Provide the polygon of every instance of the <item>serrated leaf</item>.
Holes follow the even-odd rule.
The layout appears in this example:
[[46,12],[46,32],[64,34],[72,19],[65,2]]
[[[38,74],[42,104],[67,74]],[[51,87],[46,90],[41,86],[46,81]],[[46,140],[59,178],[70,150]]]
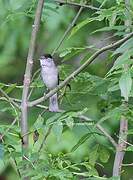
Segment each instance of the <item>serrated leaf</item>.
[[11,91],[15,89],[17,84],[11,84],[5,91],[7,94],[11,92]]
[[63,129],[63,125],[61,121],[58,121],[54,123],[52,127],[52,130],[55,135],[57,139],[57,141],[59,141],[61,137]]
[[34,130],[35,130],[39,129],[43,127],[44,120],[42,116],[40,115],[39,115],[33,126]]
[[125,65],[123,64],[127,63],[127,61],[130,57],[130,51],[128,51],[124,52],[121,56],[118,57],[113,66],[113,69],[117,69],[121,67],[123,66],[121,65]]
[[93,166],[94,166],[97,159],[99,155],[98,151],[99,147],[99,144],[96,144],[91,150],[90,154],[89,155],[89,163]]
[[114,55],[119,53],[123,53],[128,50],[131,49],[133,49],[133,38],[131,38],[124,43],[118,48],[116,50],[113,54],[114,54]]
[[100,161],[104,163],[107,163],[109,159],[110,155],[108,151],[108,150],[103,147],[100,147],[99,156]]
[[101,32],[110,31],[114,30],[121,31],[125,30],[127,27],[123,25],[124,26],[120,25],[122,26],[110,26],[101,28],[96,30],[91,33],[92,34],[96,33],[97,32]]
[[132,79],[129,71],[127,71],[123,73],[119,81],[119,84],[121,92],[121,96],[124,97],[125,100],[128,101],[131,89],[132,85]]
[[133,151],[133,146],[128,146],[126,150],[127,151]]
[[71,117],[69,117],[65,119],[66,124],[71,130],[73,128],[74,124],[74,119]]
[[60,53],[59,57],[63,57],[72,52],[72,50],[70,49],[66,49],[66,50],[61,53]]
[[77,144],[72,147],[71,152],[73,152],[80,146],[84,143],[90,138],[93,133],[94,135],[94,132],[89,132],[91,133],[88,133],[81,137],[77,143]]
[[86,19],[81,22],[74,27],[71,32],[68,38],[69,39],[70,38],[75,34],[83,27],[89,23],[93,22],[94,21],[99,21],[103,19],[101,18],[97,18],[99,17],[94,18],[90,18],[90,17]]
[[61,119],[61,117],[63,113],[57,113],[51,117],[48,119],[47,118],[46,125],[50,125],[54,123],[54,121],[58,120],[60,117]]

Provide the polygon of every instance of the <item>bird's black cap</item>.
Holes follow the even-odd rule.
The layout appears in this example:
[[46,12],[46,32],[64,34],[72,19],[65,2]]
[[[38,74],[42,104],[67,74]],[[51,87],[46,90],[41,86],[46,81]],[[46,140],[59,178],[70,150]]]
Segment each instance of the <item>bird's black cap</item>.
[[48,58],[52,58],[51,54],[45,54],[41,55],[41,57]]

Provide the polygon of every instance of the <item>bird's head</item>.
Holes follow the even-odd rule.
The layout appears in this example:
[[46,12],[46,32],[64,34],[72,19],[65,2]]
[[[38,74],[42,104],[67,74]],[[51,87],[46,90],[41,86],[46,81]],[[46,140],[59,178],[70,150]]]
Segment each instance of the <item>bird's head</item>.
[[45,67],[50,67],[54,65],[54,62],[52,56],[49,54],[43,54],[45,55],[41,55],[40,59],[40,63],[42,67],[45,66],[43,67],[47,66]]

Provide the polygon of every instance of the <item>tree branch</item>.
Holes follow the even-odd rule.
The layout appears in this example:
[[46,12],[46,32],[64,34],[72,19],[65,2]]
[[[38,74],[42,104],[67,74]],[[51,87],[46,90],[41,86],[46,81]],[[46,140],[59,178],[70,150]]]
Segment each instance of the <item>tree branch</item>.
[[60,4],[64,4],[69,5],[80,7],[88,8],[94,10],[102,10],[99,8],[97,8],[90,5],[80,4],[74,2],[70,2],[61,0],[53,0],[56,2]]
[[[122,163],[125,155],[126,144],[127,140],[128,123],[128,122],[127,118],[123,116],[122,115],[120,122],[120,127],[119,136],[118,145],[117,145],[115,157],[113,169],[113,176],[120,176],[121,174]],[[125,21],[125,25],[128,27],[130,27],[130,26],[132,23],[130,16],[130,11],[128,11],[129,6],[130,8],[130,4],[129,0],[125,0],[125,8],[126,6],[125,16],[126,20]],[[122,101],[122,105],[124,106],[127,106],[128,105],[128,101],[127,103],[125,99],[123,103]],[[127,64],[125,64],[124,67],[125,70],[129,70],[127,69],[129,68]],[[128,32],[130,32],[130,28],[128,28],[126,30],[126,32],[130,33]],[[122,140],[123,138],[123,142]]]
[[118,144],[116,149],[116,153],[114,162],[113,171],[113,176],[119,176],[121,173],[122,163],[125,153],[126,144],[125,142],[121,140],[121,138],[125,140],[126,142],[127,138],[128,122],[125,118],[126,117],[122,117],[122,119],[120,121],[120,128],[119,137],[122,137],[120,138],[119,139]]
[[[110,135],[109,133],[108,135],[108,133],[101,125],[96,123],[95,127],[100,130],[107,139],[111,142],[114,147],[117,147],[117,143],[115,141]],[[81,115],[78,117],[80,118],[86,122],[89,122],[90,120],[87,116]]]
[[115,141],[110,135],[111,134],[107,134],[109,133],[99,124],[96,124],[97,129],[98,129],[106,136],[104,137],[108,137],[107,138],[112,144],[115,148],[117,147],[117,143]]
[[33,29],[32,30],[31,38],[29,48],[27,59],[26,69],[25,72],[23,86],[22,98],[21,109],[21,132],[23,138],[22,141],[22,148],[23,150],[28,148],[28,135],[24,136],[23,135],[27,133],[28,131],[28,124],[27,120],[28,112],[28,95],[29,89],[31,78],[33,64],[33,60],[35,48],[36,41],[38,29],[39,29],[39,25],[41,20],[41,16],[44,2],[44,0],[39,0],[38,3],[35,16],[34,24],[32,26]]
[[8,96],[5,92],[6,91],[3,91],[0,87],[0,92],[6,97],[9,102],[10,103],[11,103],[16,107],[19,109],[20,109],[20,107],[16,102],[15,103],[13,99]]
[[69,32],[73,27],[77,20],[83,9],[83,7],[80,7],[79,11],[78,12],[71,23],[69,25],[61,38],[58,44],[55,48],[52,53],[52,57],[55,53],[59,48],[66,37]]
[[67,84],[75,77],[90,64],[94,61],[96,57],[97,57],[102,53],[113,48],[115,48],[119,46],[123,43],[125,42],[133,36],[133,32],[129,34],[127,34],[129,35],[124,38],[120,40],[113,44],[111,44],[102,48],[103,49],[99,50],[90,57],[87,61],[71,74],[62,82],[54,89],[52,90],[47,94],[40,98],[35,100],[28,103],[28,106],[31,107],[36,105],[46,100],[54,94],[61,89]]

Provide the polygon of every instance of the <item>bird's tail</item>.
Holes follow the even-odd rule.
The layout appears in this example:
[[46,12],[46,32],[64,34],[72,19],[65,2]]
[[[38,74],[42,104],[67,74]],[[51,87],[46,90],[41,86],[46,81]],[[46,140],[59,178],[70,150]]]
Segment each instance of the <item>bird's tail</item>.
[[54,95],[49,98],[49,111],[54,112],[59,112],[58,100],[57,93],[54,94]]

